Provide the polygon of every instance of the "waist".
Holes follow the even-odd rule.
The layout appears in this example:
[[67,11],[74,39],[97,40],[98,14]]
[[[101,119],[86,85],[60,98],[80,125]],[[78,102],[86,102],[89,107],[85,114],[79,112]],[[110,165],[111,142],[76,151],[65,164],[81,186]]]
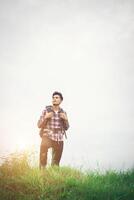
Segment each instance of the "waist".
[[60,128],[50,128],[49,129],[45,129],[42,131],[47,133],[50,132],[56,133],[61,132],[64,130]]
[[49,129],[55,132],[62,131],[62,128],[51,128]]

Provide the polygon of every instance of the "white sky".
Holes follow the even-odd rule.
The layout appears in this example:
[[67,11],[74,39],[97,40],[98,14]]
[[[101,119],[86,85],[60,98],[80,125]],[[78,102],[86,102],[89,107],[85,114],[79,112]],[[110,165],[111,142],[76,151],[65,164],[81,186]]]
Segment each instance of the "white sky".
[[134,167],[134,88],[134,52],[133,48],[134,44],[134,1],[130,0],[76,0],[6,0],[4,1],[0,0],[0,79],[1,101],[0,105],[1,113],[0,118],[1,122],[0,127],[0,155],[13,151],[20,146],[29,146],[34,145],[39,151],[40,141],[38,134],[37,122],[40,115],[45,106],[51,104],[51,95],[55,90],[62,91],[64,100],[61,106],[67,111],[70,124],[70,128],[68,132],[68,140],[66,141],[61,163],[63,165],[81,166],[93,169],[97,167],[105,169],[110,168],[124,169]]

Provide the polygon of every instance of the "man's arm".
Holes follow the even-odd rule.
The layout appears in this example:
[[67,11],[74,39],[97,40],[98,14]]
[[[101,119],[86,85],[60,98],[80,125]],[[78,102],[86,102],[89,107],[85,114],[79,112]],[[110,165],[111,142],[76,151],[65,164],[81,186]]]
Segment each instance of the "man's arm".
[[40,118],[37,123],[38,128],[42,128],[46,125],[47,121],[47,119],[45,119],[46,110],[43,110],[42,115],[41,114]]
[[68,130],[69,126],[69,124],[68,120],[64,120],[64,126],[65,130]]
[[68,118],[66,113],[64,112],[65,113],[61,113],[60,116],[63,120],[63,125],[65,130],[68,130],[69,126],[69,123]]
[[45,110],[41,113],[43,114],[39,117],[41,118],[39,119],[37,124],[38,128],[44,128],[44,127],[47,123],[48,119],[49,119],[53,116],[53,112],[49,112],[49,113]]

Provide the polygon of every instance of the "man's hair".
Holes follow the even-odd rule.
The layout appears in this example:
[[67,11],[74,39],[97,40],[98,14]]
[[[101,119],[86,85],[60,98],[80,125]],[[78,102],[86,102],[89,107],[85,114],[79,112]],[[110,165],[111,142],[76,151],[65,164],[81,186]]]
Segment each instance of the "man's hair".
[[59,95],[62,101],[63,99],[63,97],[61,93],[57,91],[55,91],[52,95],[53,98],[55,95]]

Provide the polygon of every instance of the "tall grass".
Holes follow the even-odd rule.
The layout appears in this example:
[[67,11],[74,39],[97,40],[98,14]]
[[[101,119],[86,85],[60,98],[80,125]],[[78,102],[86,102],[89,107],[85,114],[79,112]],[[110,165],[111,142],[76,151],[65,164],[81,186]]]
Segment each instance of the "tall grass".
[[29,162],[29,158],[26,152],[21,154],[12,154],[1,164],[0,169],[0,200],[134,200],[134,170],[130,170],[123,172],[112,171],[108,171],[104,173],[98,172],[82,172],[76,169],[68,167],[49,167],[46,169],[41,171],[36,167],[31,166]]

